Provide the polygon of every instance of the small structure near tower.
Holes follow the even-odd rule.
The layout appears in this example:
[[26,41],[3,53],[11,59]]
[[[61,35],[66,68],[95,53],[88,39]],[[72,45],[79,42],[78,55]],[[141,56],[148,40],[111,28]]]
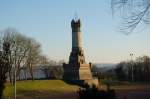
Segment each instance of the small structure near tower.
[[72,50],[70,54],[69,61],[69,63],[67,64],[64,63],[63,65],[64,71],[64,77],[63,75],[64,80],[77,81],[77,80],[79,81],[92,80],[91,65],[91,63],[87,64],[85,61],[84,51],[83,50],[81,42],[81,29],[80,31],[81,24],[80,19],[74,19],[71,21],[72,35]]

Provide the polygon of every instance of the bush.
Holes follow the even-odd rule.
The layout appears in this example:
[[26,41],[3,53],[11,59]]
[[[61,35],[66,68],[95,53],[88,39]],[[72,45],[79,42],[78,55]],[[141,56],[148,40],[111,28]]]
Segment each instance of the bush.
[[114,90],[110,90],[104,91],[105,90],[100,90],[94,85],[91,86],[91,87],[87,85],[86,84],[84,88],[79,88],[79,91],[77,92],[78,96],[78,99],[116,99],[115,92]]

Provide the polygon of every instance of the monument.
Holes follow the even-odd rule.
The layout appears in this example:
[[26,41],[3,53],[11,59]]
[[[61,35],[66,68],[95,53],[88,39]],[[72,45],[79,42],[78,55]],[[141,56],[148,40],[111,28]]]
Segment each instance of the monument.
[[72,80],[70,81],[79,80],[91,80],[92,78],[91,67],[91,63],[87,64],[85,61],[85,58],[83,48],[81,42],[81,29],[80,31],[81,24],[80,19],[74,19],[71,21],[72,35],[72,50],[70,54],[69,61],[70,62],[68,64],[63,63],[65,64],[63,64],[64,72],[63,78],[66,80]]

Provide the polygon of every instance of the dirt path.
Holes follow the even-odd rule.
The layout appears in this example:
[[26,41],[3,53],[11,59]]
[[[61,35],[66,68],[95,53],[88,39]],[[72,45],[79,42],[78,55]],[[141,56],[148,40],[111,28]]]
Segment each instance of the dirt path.
[[[116,98],[118,99],[150,99],[150,90],[144,89],[139,89],[135,90],[117,90],[116,93]],[[125,97],[126,97],[127,98],[125,98]]]
[[72,92],[73,93],[68,93],[55,96],[51,96],[48,98],[44,98],[47,99],[77,99],[77,94]]

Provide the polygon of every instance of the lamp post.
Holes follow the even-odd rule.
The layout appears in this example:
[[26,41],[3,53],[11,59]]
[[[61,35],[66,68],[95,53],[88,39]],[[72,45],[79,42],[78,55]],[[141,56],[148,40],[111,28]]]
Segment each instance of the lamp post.
[[16,99],[16,67],[15,65],[14,74],[15,72],[15,76],[14,81],[15,79],[14,86],[14,95],[15,97],[14,98]]
[[13,79],[12,83],[13,87],[13,95],[14,99],[16,99],[16,66],[14,64],[12,70],[13,68]]
[[134,81],[133,68],[133,53],[130,53],[131,61],[132,74],[132,83]]
[[[13,80],[14,79],[13,83],[14,89],[14,99],[16,99],[16,60],[15,63],[13,66],[13,78],[14,76]],[[14,46],[16,46],[15,39],[13,43],[14,43]]]

